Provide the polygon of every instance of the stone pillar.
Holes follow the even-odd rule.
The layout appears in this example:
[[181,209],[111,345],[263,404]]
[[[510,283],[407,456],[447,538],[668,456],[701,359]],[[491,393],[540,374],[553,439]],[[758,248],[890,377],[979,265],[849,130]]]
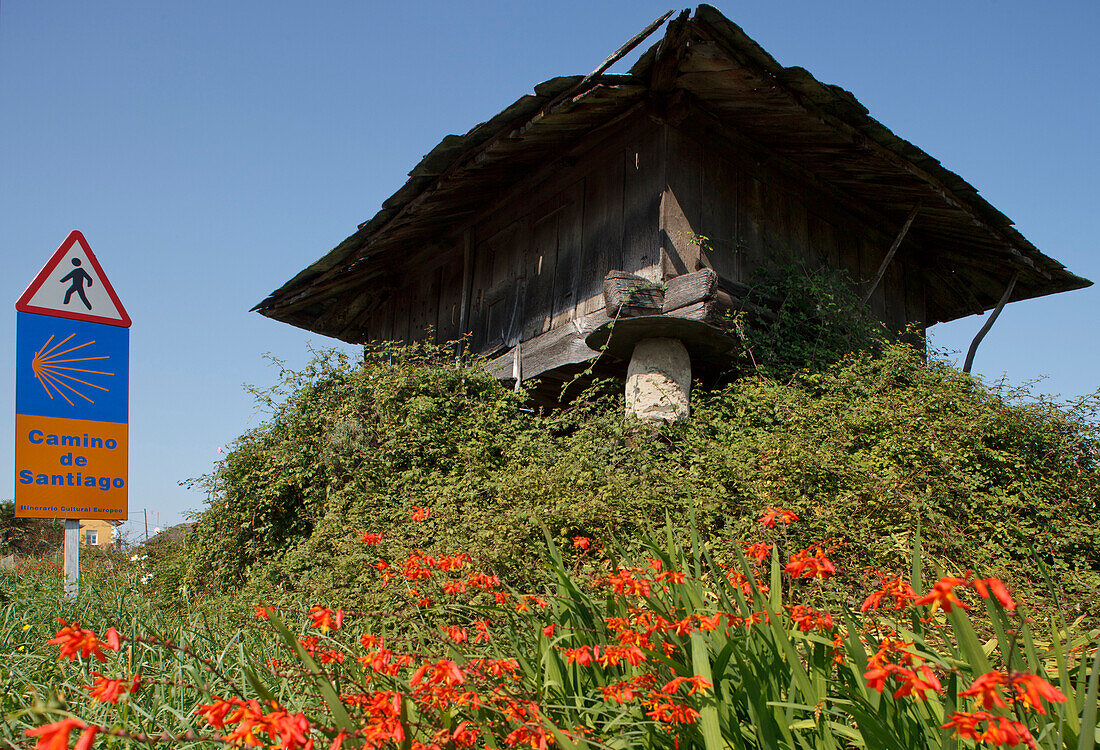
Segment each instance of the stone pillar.
[[626,414],[636,416],[639,420],[649,423],[676,423],[689,417],[689,400],[691,381],[691,362],[687,349],[679,339],[667,338],[651,338],[639,341],[635,346],[629,363],[626,387]]

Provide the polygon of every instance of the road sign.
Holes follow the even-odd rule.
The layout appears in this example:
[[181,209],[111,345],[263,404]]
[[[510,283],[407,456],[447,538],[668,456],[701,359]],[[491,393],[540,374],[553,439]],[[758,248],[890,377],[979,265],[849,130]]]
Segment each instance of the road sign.
[[131,325],[131,321],[81,232],[73,230],[16,302],[17,311],[104,324],[126,328]]
[[73,230],[17,302],[15,507],[18,517],[127,520],[128,510],[128,424],[129,318],[83,235]]

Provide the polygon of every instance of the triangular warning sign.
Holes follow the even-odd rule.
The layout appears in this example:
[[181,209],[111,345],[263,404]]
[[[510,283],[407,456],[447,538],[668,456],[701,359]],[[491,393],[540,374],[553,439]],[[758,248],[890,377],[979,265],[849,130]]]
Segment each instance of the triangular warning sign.
[[18,311],[126,327],[131,326],[131,320],[81,232],[74,229],[15,303]]

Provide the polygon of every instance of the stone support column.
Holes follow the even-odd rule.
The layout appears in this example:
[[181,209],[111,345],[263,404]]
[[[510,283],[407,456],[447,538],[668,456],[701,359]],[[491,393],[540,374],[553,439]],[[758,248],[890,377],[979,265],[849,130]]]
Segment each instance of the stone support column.
[[691,361],[687,348],[680,340],[672,338],[649,338],[638,341],[634,348],[629,362],[626,387],[626,413],[646,423],[676,423],[689,417],[689,400],[691,384]]

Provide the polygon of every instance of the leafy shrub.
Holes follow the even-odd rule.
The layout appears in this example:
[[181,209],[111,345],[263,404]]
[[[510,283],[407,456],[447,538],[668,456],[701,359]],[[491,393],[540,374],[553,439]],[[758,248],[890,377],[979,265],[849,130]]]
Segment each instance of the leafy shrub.
[[[447,352],[426,347],[382,350],[355,364],[330,354],[300,373],[284,372],[280,387],[257,395],[272,410],[268,422],[242,436],[208,481],[213,503],[195,522],[185,553],[162,576],[165,602],[202,593],[288,603],[338,597],[350,606],[372,609],[380,600],[368,562],[351,532],[381,532],[401,550],[467,549],[491,571],[519,586],[526,585],[530,558],[541,545],[540,521],[560,540],[579,534],[637,539],[668,517],[683,534],[691,517],[716,552],[733,550],[765,507],[783,504],[807,520],[790,536],[793,545],[831,538],[851,589],[859,589],[873,570],[902,571],[914,524],[922,522],[931,559],[945,571],[960,574],[974,564],[1007,579],[1031,598],[1094,621],[1100,612],[1100,530],[1095,526],[1100,495],[1094,398],[1069,407],[991,388],[904,345],[888,344],[879,355],[854,354],[823,370],[779,380],[758,373],[715,391],[694,393],[693,418],[653,438],[622,418],[622,403],[612,396],[578,401],[567,410],[537,414],[476,366],[459,366]],[[1060,601],[1047,597],[1040,562],[1050,569]],[[408,522],[414,510],[426,506],[433,513],[422,525]]]

